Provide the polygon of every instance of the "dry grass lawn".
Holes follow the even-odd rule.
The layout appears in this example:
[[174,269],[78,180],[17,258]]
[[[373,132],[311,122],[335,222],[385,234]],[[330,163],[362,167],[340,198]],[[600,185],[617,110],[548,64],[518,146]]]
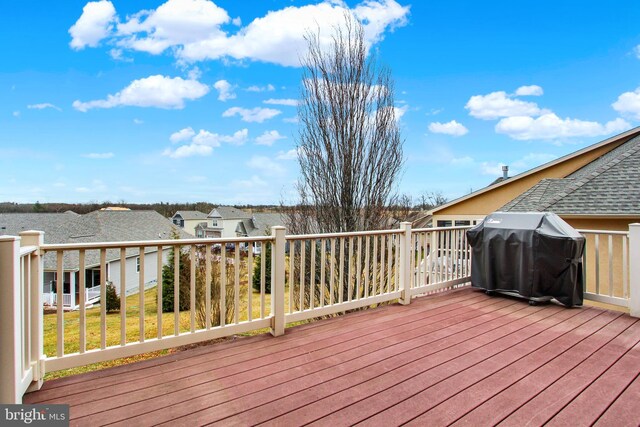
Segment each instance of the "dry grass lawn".
[[[151,358],[177,351],[180,349],[170,349],[140,355],[66,370],[48,373],[45,379],[51,379],[99,369],[110,366],[114,366]],[[145,339],[157,338],[157,288],[153,287],[144,293],[144,309]],[[64,350],[65,354],[75,353],[79,351],[79,311],[64,312]],[[127,342],[137,342],[139,338],[139,294],[127,296],[126,303],[126,330]],[[87,350],[100,348],[100,307],[96,306],[86,310],[86,344]],[[45,314],[44,319],[44,351],[46,355],[56,356],[57,330],[57,314]],[[106,314],[107,327],[106,346],[120,345],[121,316],[119,312]],[[164,336],[174,335],[174,312],[163,313],[162,328]],[[252,292],[252,316],[254,320],[260,318],[260,293]],[[190,330],[190,313],[186,311],[180,313],[180,332],[186,332]],[[240,321],[247,320],[247,300],[241,301]],[[269,316],[270,310],[270,297],[268,293],[265,297],[265,316]],[[268,330],[251,331],[248,335],[264,333]],[[285,292],[285,305],[288,306],[288,292]],[[246,287],[246,281],[242,285]]]

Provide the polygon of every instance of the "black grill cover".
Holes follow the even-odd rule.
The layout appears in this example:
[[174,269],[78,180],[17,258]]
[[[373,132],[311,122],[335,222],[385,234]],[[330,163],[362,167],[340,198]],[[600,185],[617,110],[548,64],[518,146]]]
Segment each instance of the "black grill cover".
[[532,300],[541,300],[553,298],[567,306],[582,305],[583,299],[582,268],[581,262],[586,239],[554,213],[518,213],[496,212],[487,216],[481,223],[467,231],[467,237],[472,250],[471,282],[473,287],[494,291],[514,293]]

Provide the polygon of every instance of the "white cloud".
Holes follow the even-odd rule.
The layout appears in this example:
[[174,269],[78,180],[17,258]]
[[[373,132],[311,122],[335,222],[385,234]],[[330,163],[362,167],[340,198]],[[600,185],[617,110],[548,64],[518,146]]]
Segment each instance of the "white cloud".
[[299,120],[298,116],[295,116],[291,117],[283,118],[283,122],[288,123],[298,123],[299,121]]
[[[331,41],[330,35],[334,26],[342,24],[347,9],[341,4],[323,2],[318,4],[307,5],[299,7],[291,6],[278,10],[270,11],[263,17],[256,18],[237,33],[228,37],[215,34],[199,41],[182,45],[178,52],[178,57],[183,60],[189,62],[228,57],[238,60],[246,59],[274,63],[287,66],[299,66],[299,57],[304,56],[307,46],[304,36],[309,29],[321,28],[321,45],[328,46]],[[394,0],[379,1],[369,0],[360,4],[351,11],[363,24],[367,44],[372,45],[381,40],[385,31],[404,24],[410,8],[401,6]]]
[[252,109],[247,109],[239,107],[232,107],[225,111],[222,115],[224,117],[232,117],[236,115],[240,115],[242,120],[246,122],[254,122],[261,123],[278,115],[281,114],[281,111],[276,109],[266,108],[257,107]]
[[433,133],[437,133],[450,135],[458,137],[464,135],[468,133],[468,129],[463,125],[455,120],[445,123],[437,122],[433,122],[429,124],[428,129]]
[[282,175],[285,173],[285,169],[278,163],[265,156],[253,156],[246,164],[249,168],[258,170],[268,176]]
[[136,118],[134,118],[133,121],[134,124],[139,125],[143,124],[144,122],[143,120]]
[[206,41],[211,43],[222,42],[226,39],[226,33],[221,30],[220,26],[229,22],[230,18],[225,10],[207,0],[168,0],[154,10],[143,10],[133,15],[118,25],[118,35],[123,38],[118,42],[124,47],[153,54],[159,54],[171,47],[188,46]]
[[212,154],[213,148],[210,146],[193,143],[192,144],[186,145],[181,146],[174,150],[167,148],[163,153],[163,155],[173,158],[181,158],[195,156],[207,156]]
[[515,93],[515,95],[522,96],[540,96],[544,94],[542,87],[541,87],[537,85],[530,85],[528,86],[522,86],[517,89]]
[[640,45],[637,45],[633,50],[633,52],[639,60],[640,58]]
[[250,86],[245,90],[251,92],[256,92],[275,91],[275,87],[271,84],[269,84],[265,86],[260,86],[254,85]]
[[295,99],[275,99],[271,98],[273,99],[268,99],[263,101],[263,103],[268,104],[274,105],[293,106],[297,106],[299,102]]
[[297,149],[292,149],[285,152],[284,151],[280,151],[276,157],[277,160],[294,160],[298,158],[298,154]]
[[[351,14],[362,22],[367,45],[371,46],[383,39],[386,32],[406,24],[410,6],[402,6],[395,0],[364,0],[350,10],[343,1],[328,1],[302,6],[290,6],[268,12],[263,17],[258,17],[232,34],[222,27],[226,24],[242,25],[239,19],[231,19],[227,11],[208,0],[168,0],[155,9],[141,11],[129,16],[117,25],[117,30],[112,34],[112,23],[118,19],[110,2],[100,2],[101,7],[87,5],[81,19],[70,29],[73,39],[71,43],[74,48],[97,45],[100,40],[111,35],[110,41],[120,48],[141,51],[156,55],[169,49],[183,64],[212,59],[246,60],[268,62],[288,66],[299,66],[299,57],[304,56],[307,46],[304,37],[308,30],[320,29],[322,46],[330,45],[332,29],[343,22],[345,13]],[[106,9],[99,13],[95,9]]]
[[231,135],[221,135],[216,133],[212,133],[205,130],[200,130],[200,132],[193,138],[193,142],[199,144],[204,144],[216,147],[220,146],[222,142],[227,143],[234,145],[243,145],[247,141],[248,137],[248,129],[244,129],[240,130]]
[[16,110],[17,111],[13,111],[12,114],[13,116],[17,118],[20,117],[21,114],[20,111]]
[[128,62],[133,62],[132,58],[125,57],[123,53],[123,50],[118,48],[113,48],[109,50],[109,54],[113,60],[117,61]]
[[50,108],[60,111],[62,111],[61,108],[60,108],[53,104],[49,103],[39,103],[37,104],[26,105],[28,109],[35,109],[40,110]]
[[107,152],[103,153],[89,153],[81,156],[87,158],[92,159],[109,159],[114,157],[115,156],[113,152]]
[[195,134],[195,132],[190,126],[179,131],[172,133],[169,138],[172,143],[175,143],[191,139]]
[[188,127],[174,133],[170,136],[170,140],[174,143],[187,141],[188,143],[175,149],[168,148],[163,151],[162,155],[174,158],[181,158],[193,156],[207,156],[212,154],[213,148],[220,147],[222,143],[227,143],[233,145],[242,145],[248,140],[248,129],[242,129],[230,135],[223,135],[215,133],[202,129],[196,134],[192,128]]
[[272,130],[270,131],[266,131],[261,135],[256,138],[256,144],[261,145],[271,146],[277,141],[282,139],[286,139],[286,137],[282,135],[276,130]]
[[520,116],[536,116],[549,112],[540,109],[536,103],[523,101],[515,98],[503,91],[498,91],[483,95],[475,95],[470,98],[465,107],[473,117],[485,120],[493,120],[501,117]]
[[222,101],[226,101],[230,99],[235,99],[236,95],[234,91],[235,86],[231,85],[228,81],[224,80],[219,80],[214,83],[213,87],[219,91],[218,100]]
[[109,1],[99,1],[95,2],[89,2],[84,6],[82,14],[73,26],[68,30],[72,38],[70,45],[73,49],[79,50],[88,47],[97,47],[100,41],[109,36],[113,28],[113,24],[116,18],[116,12],[113,4]]
[[605,124],[598,123],[598,122],[567,118],[563,119],[552,113],[548,113],[536,118],[525,116],[516,116],[503,118],[495,125],[495,132],[505,134],[516,140],[526,140],[539,139],[546,140],[567,138],[574,137],[588,137],[606,135],[621,132],[630,128],[630,124],[620,118],[610,121]]
[[122,90],[114,95],[108,95],[106,99],[83,102],[76,100],[72,104],[75,109],[85,112],[93,108],[110,108],[121,106],[156,107],[166,109],[180,109],[184,108],[186,100],[193,100],[206,95],[209,91],[209,87],[195,80],[185,80],[179,77],[172,78],[167,76],[155,75],[135,80]]
[[619,113],[628,115],[640,121],[640,87],[633,92],[626,92],[620,95],[616,101],[612,105],[613,109],[619,112]]
[[409,105],[403,105],[402,107],[398,107],[394,106],[394,115],[396,122],[400,121],[401,119],[409,109]]

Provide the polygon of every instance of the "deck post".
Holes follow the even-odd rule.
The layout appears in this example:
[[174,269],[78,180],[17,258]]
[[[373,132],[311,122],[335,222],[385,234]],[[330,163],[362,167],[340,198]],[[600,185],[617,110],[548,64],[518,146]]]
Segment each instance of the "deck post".
[[[30,361],[33,372],[33,380],[27,391],[32,391],[39,390],[43,384],[44,372],[43,321],[43,296],[44,258],[40,248],[32,255],[36,259],[30,263],[30,335],[31,339],[30,346]],[[41,247],[44,243],[44,232],[29,230],[20,233],[21,241],[21,246],[32,246]]]
[[0,324],[2,328],[0,335],[0,404],[17,404],[22,403],[22,393],[20,389],[21,380],[22,340],[20,300],[20,237],[12,236],[0,236]]
[[411,233],[411,222],[402,222],[400,226],[402,233],[400,234],[399,275],[399,288],[401,292],[401,296],[399,300],[400,304],[405,305],[410,304],[411,300],[411,242],[412,238]]
[[629,303],[630,315],[634,317],[640,317],[640,223],[634,223],[629,225],[629,283],[630,295]]
[[285,252],[286,248],[285,227],[281,226],[275,226],[271,228],[271,235],[275,237],[273,245],[271,265],[271,328],[270,332],[274,336],[284,335],[285,327],[284,297],[285,293]]

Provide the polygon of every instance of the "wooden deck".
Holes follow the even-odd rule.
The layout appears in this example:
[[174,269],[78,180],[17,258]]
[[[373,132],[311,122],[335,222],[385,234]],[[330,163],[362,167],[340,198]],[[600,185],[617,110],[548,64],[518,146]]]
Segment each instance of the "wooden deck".
[[283,337],[264,335],[198,348],[166,357],[47,382],[40,391],[25,395],[25,403],[70,403],[72,425],[117,425],[128,426],[164,424],[174,427],[208,424],[227,425],[346,425],[496,425],[507,426],[536,425],[640,425],[640,321],[623,314],[594,308],[567,309],[552,305],[530,306],[523,301],[505,297],[490,297],[468,288],[432,297],[417,298],[408,306],[393,305],[288,329]]

